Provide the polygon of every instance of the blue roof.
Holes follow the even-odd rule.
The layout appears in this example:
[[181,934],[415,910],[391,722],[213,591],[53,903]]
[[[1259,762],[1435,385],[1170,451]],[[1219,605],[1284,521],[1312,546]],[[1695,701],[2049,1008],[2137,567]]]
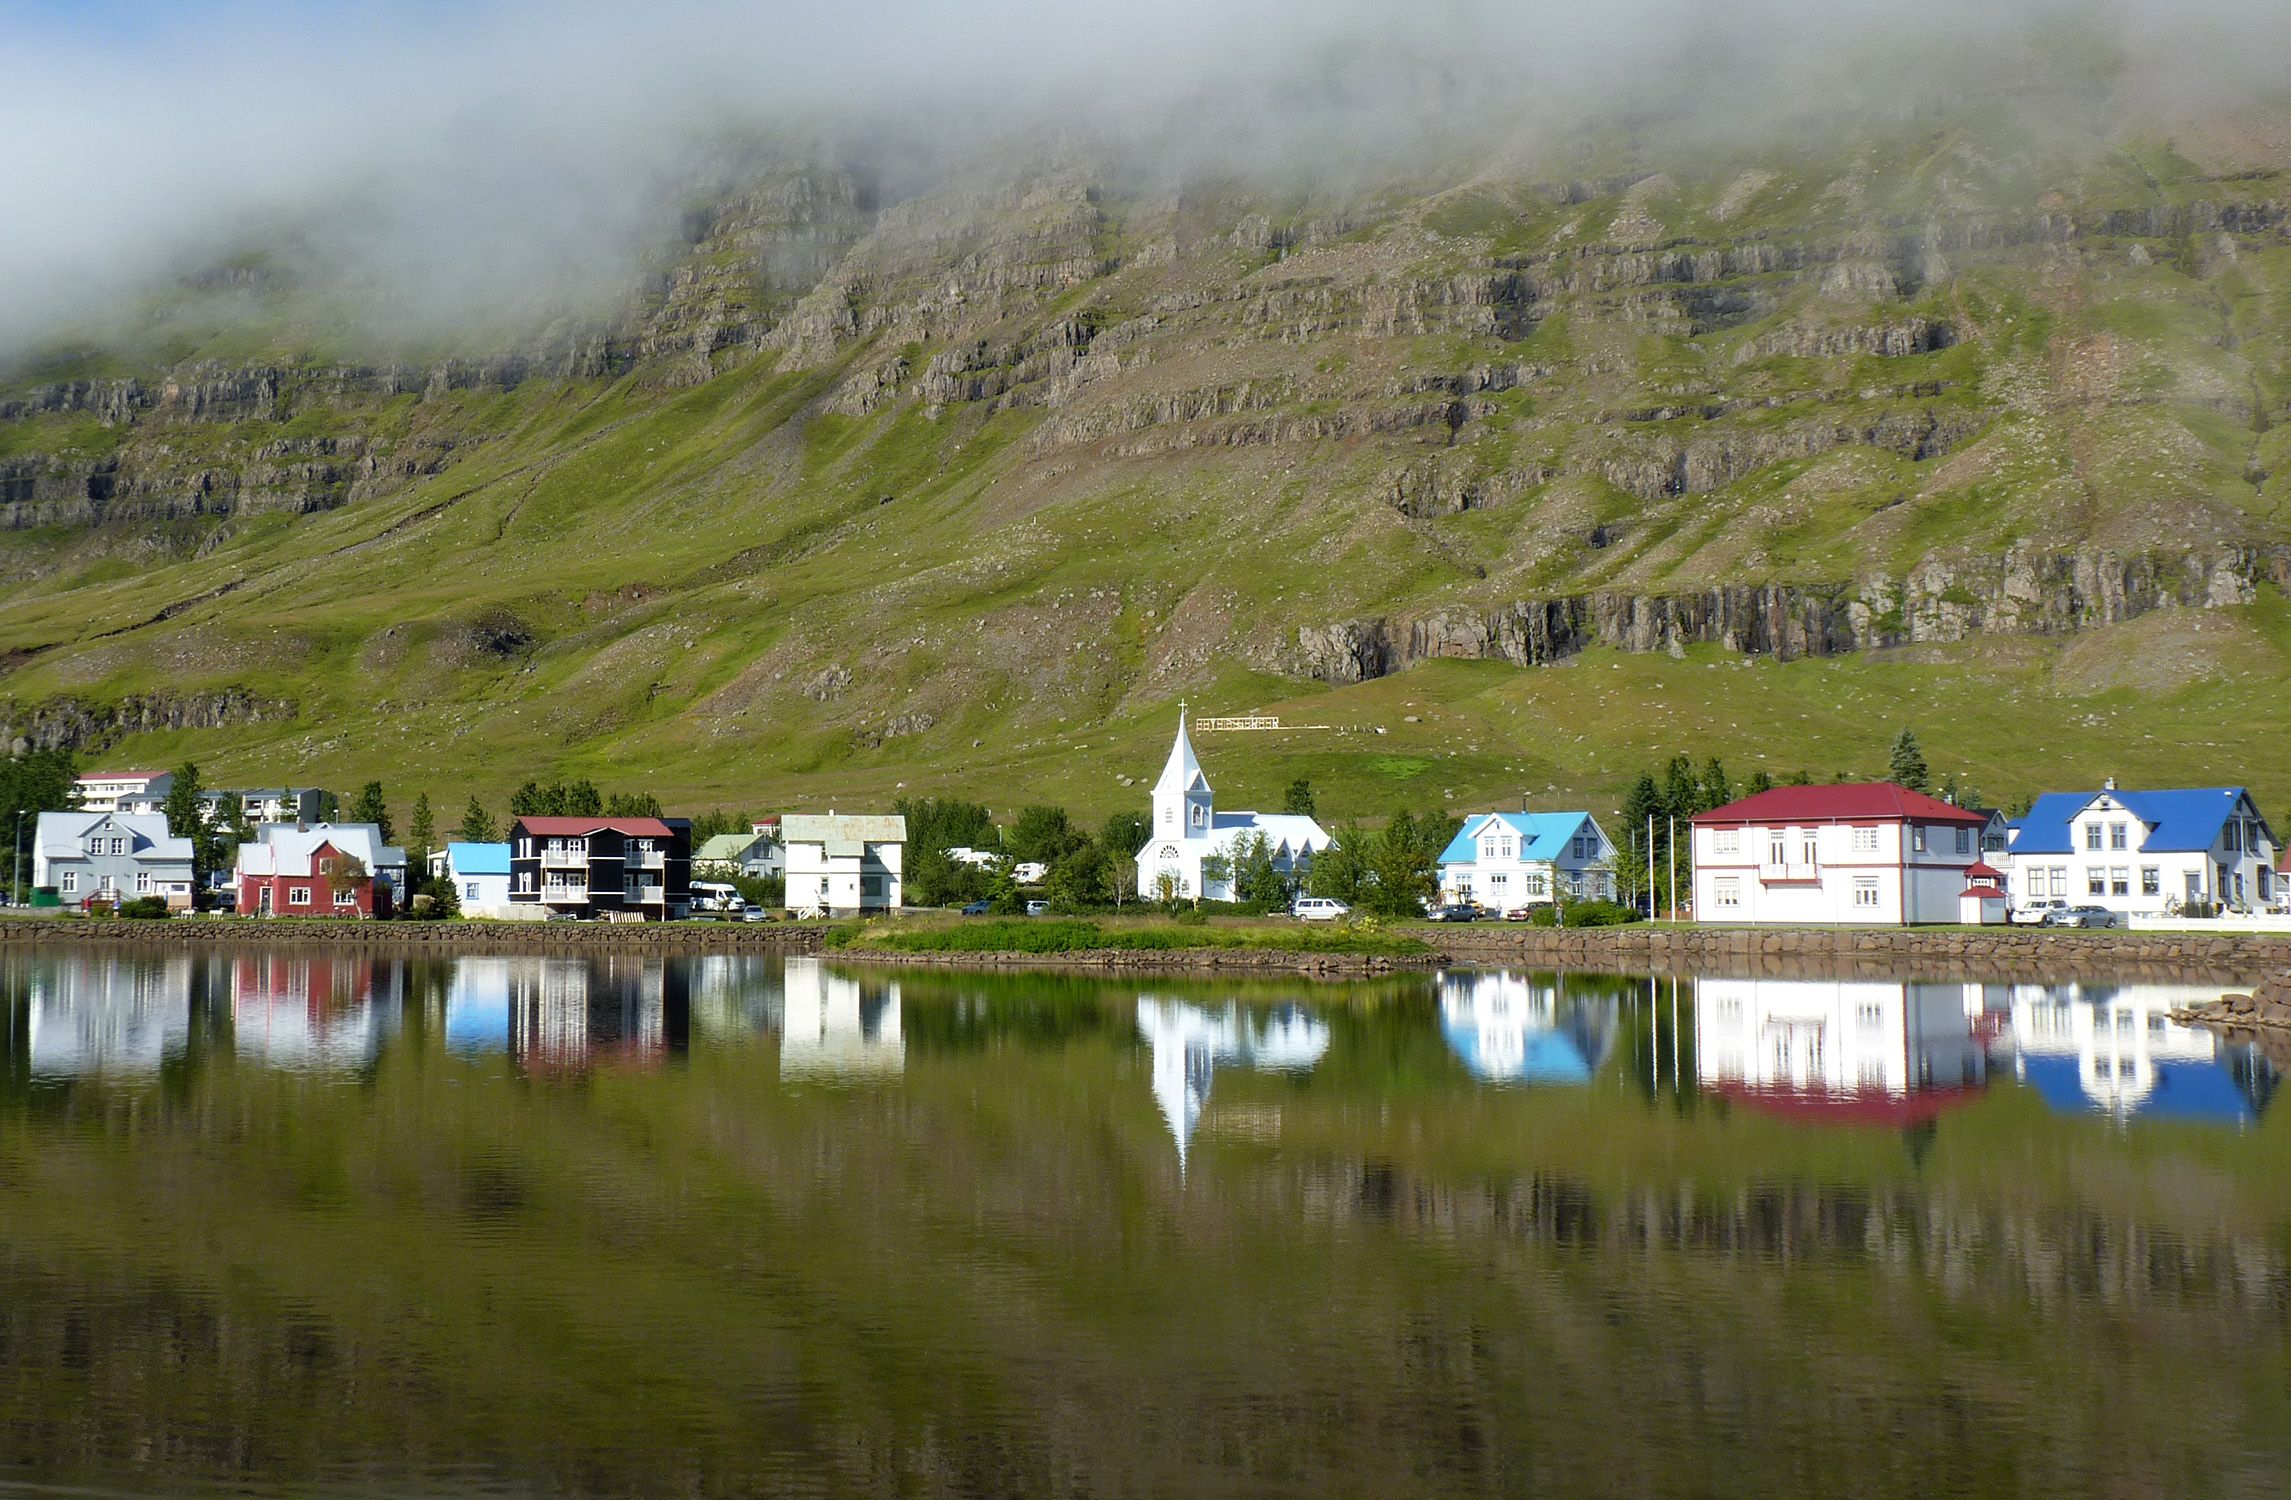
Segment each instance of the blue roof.
[[1468,815],[1462,828],[1440,856],[1440,864],[1468,864],[1477,862],[1476,834],[1491,816],[1509,827],[1521,838],[1521,859],[1528,861],[1552,861],[1563,855],[1570,840],[1591,817],[1588,812],[1514,813]]
[[[2132,1118],[2220,1124],[2246,1124],[2258,1119],[2261,1104],[2236,1077],[2226,1056],[2207,1063],[2172,1061],[2155,1063],[2155,1087],[2131,1110]],[[2025,1057],[2022,1064],[2026,1080],[2055,1112],[2094,1113],[2102,1106],[2084,1090],[2079,1059],[2072,1057]]]
[[1547,1029],[1525,1033],[1518,1054],[1497,1060],[1482,1045],[1485,1039],[1477,1027],[1460,1022],[1445,1022],[1442,1027],[1449,1046],[1472,1074],[1484,1080],[1569,1085],[1587,1084],[1595,1069],[1577,1039],[1558,1029]]
[[2243,787],[2137,791],[2048,793],[2038,798],[2028,814],[2011,826],[2018,831],[2010,846],[2012,854],[2069,854],[2077,852],[2073,839],[2072,820],[2097,798],[2109,794],[2150,829],[2142,852],[2204,852],[2218,843],[2223,826],[2245,795]]
[[510,845],[506,842],[490,843],[448,842],[449,867],[457,875],[508,875],[510,871]]

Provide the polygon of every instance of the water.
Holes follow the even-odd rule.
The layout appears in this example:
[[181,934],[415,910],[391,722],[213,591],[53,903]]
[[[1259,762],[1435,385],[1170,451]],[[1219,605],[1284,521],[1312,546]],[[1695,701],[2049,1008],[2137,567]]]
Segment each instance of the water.
[[226,957],[0,954],[0,1493],[1254,1495],[2282,1495],[2291,1483],[2291,1112],[2267,1057],[2170,1024],[2170,1006],[2218,988],[1471,974],[1343,986],[869,972],[798,960],[393,960],[343,951],[283,950]]

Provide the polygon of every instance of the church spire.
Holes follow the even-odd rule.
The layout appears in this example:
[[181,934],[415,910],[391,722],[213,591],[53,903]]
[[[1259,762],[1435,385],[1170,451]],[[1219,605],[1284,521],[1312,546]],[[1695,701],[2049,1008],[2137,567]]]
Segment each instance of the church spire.
[[1180,721],[1169,757],[1155,791],[1157,798],[1165,794],[1183,797],[1197,788],[1206,793],[1208,787],[1190,740],[1187,729],[1186,704],[1180,703]]

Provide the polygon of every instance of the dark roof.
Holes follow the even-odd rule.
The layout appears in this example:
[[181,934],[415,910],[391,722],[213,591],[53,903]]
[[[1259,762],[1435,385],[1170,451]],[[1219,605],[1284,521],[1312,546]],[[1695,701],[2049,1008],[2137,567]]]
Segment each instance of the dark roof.
[[1779,824],[1858,820],[1909,820],[1980,827],[1986,823],[1986,815],[1891,783],[1779,786],[1698,815],[1691,820],[1695,824]]
[[658,838],[672,838],[673,830],[662,819],[646,817],[633,818],[554,816],[523,816],[514,820],[515,825],[534,835],[549,836],[582,835],[608,829],[632,836]]
[[2111,796],[2150,830],[2139,847],[2141,852],[2202,852],[2214,847],[2223,825],[2245,795],[2243,787],[2224,787],[2151,791],[2103,791],[2048,793],[2038,798],[2028,814],[2014,826],[2019,830],[2011,846],[2014,854],[2073,854],[2073,819],[2102,795]]

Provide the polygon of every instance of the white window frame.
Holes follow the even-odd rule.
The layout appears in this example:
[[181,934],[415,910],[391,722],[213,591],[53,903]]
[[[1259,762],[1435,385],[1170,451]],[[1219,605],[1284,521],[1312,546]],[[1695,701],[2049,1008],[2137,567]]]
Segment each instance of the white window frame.
[[293,886],[289,888],[289,905],[308,906],[312,904],[312,887],[306,886]]
[[1741,905],[1741,885],[1738,877],[1715,877],[1713,885],[1713,899],[1715,907],[1723,909],[1738,909]]
[[1879,909],[1881,905],[1880,883],[1876,876],[1854,877],[1852,892],[1852,905],[1855,910],[1872,910]]
[[78,890],[78,872],[68,870],[60,873],[59,890],[62,894],[76,894]]
[[1855,853],[1877,853],[1879,845],[1878,830],[1875,826],[1857,826],[1852,829],[1852,848]]

